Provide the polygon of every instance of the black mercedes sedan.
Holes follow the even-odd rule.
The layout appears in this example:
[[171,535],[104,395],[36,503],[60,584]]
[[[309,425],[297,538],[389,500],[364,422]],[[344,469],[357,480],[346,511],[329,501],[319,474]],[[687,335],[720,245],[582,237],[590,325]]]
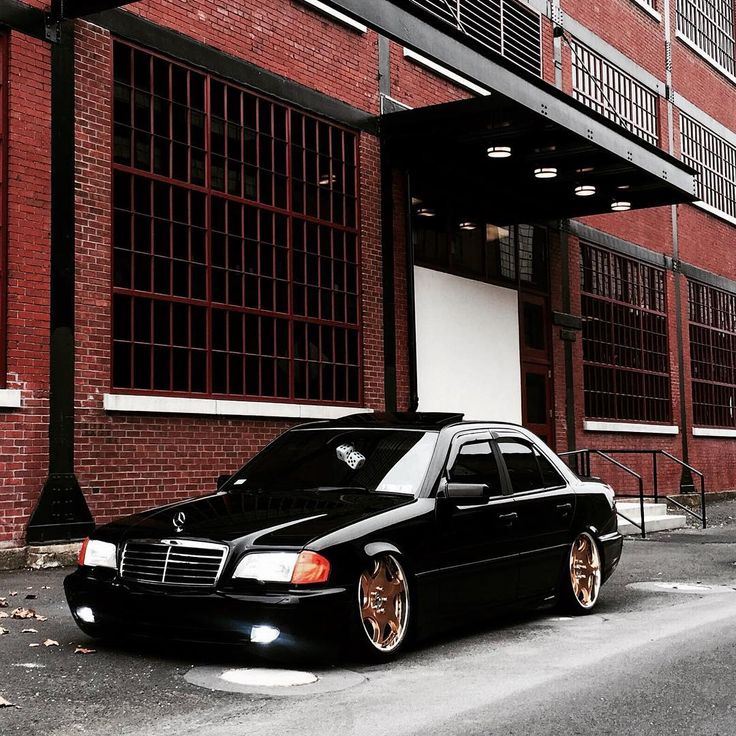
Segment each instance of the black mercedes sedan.
[[77,625],[90,636],[144,636],[180,640],[247,644],[274,650],[311,651],[346,645],[378,660],[395,656],[413,637],[505,605],[559,603],[574,613],[588,613],[597,603],[601,587],[618,563],[622,549],[612,488],[602,483],[579,479],[539,438],[519,426],[497,422],[463,421],[460,414],[357,414],[339,420],[309,423],[286,431],[225,482],[219,492],[122,518],[98,528],[81,548],[78,569],[64,580],[68,603]]

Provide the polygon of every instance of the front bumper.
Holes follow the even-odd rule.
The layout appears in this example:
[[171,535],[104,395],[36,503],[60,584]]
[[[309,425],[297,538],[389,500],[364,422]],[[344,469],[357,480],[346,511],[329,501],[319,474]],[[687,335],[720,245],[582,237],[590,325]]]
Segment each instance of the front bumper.
[[[76,623],[86,633],[92,636],[114,635],[213,643],[251,644],[251,633],[254,626],[270,626],[279,629],[279,637],[268,647],[275,648],[298,646],[307,649],[340,644],[350,618],[358,614],[349,605],[350,596],[347,588],[338,588],[253,595],[219,591],[195,592],[178,589],[151,589],[129,586],[118,578],[103,581],[87,568],[80,568],[65,579],[64,584],[67,600]],[[86,609],[85,617],[94,621],[80,619],[80,609]]]

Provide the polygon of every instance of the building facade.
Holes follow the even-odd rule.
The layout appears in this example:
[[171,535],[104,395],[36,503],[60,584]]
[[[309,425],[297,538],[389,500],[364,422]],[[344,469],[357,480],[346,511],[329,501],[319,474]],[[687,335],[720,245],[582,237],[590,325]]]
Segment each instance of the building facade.
[[[64,16],[35,0],[0,0],[0,231],[3,267],[0,273],[0,446],[0,546],[78,537],[92,523],[207,491],[277,434],[297,422],[364,411],[445,410],[524,423],[558,449],[664,449],[707,473],[709,491],[736,488],[736,64],[734,0],[617,0],[593,5],[572,0],[414,0],[364,3],[351,0],[143,1],[127,4],[81,0]],[[680,466],[670,466],[659,480],[679,486]]]

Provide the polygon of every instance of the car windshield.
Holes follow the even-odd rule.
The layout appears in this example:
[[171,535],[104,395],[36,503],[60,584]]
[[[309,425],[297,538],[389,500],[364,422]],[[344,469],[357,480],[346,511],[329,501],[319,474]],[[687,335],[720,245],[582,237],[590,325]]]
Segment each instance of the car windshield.
[[425,476],[439,433],[411,430],[377,429],[333,429],[292,430],[283,435],[257,455],[234,476],[230,488],[232,492],[256,489],[265,491],[299,490],[308,489],[325,491],[352,489],[381,493],[417,495]]

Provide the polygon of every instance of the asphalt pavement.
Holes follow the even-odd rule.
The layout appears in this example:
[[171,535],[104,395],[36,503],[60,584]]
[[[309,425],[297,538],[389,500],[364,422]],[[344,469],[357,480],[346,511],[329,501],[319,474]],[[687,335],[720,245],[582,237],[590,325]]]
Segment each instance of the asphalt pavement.
[[[96,736],[205,736],[374,735],[378,733],[482,736],[550,736],[579,734],[736,736],[736,692],[732,675],[736,664],[736,501],[712,508],[713,527],[704,531],[696,528],[626,540],[621,565],[602,592],[599,606],[593,615],[571,618],[552,610],[523,612],[458,629],[422,643],[394,663],[374,667],[346,661],[329,668],[305,668],[317,678],[292,687],[241,689],[237,679],[242,670],[265,666],[233,649],[157,644],[102,645],[89,639],[76,629],[62,596],[63,569],[0,573],[0,596],[9,604],[0,613],[27,607],[43,618],[0,618],[8,633],[0,635],[0,696],[15,706],[0,708],[0,734],[7,736],[92,734]],[[235,673],[228,684],[211,673]]]

